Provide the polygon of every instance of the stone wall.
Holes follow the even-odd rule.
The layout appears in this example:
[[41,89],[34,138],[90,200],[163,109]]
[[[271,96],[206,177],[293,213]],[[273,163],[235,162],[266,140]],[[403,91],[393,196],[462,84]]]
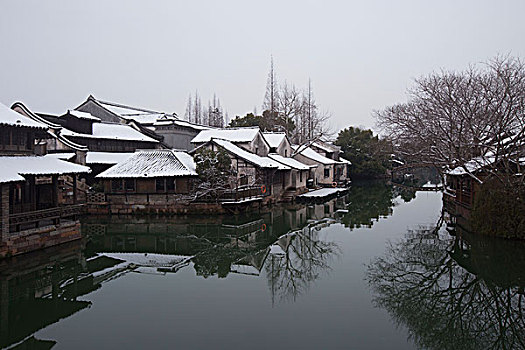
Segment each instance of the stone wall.
[[64,222],[60,224],[42,227],[9,233],[7,238],[0,246],[0,258],[8,256],[12,256],[53,246],[63,243],[73,241],[81,238],[80,223],[77,219],[76,221]]
[[203,203],[191,202],[191,197],[182,195],[168,194],[131,195],[119,194],[106,194],[104,202],[87,202],[87,214],[103,215],[114,214],[120,215],[133,214],[213,214],[228,213],[238,210],[257,210],[271,202],[271,198],[266,197],[261,200],[248,203],[235,207],[230,206],[225,207],[219,203]]

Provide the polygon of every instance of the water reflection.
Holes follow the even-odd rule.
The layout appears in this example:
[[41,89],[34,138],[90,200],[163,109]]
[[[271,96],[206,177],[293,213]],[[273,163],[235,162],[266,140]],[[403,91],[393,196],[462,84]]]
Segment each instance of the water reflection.
[[234,274],[251,278],[258,276],[266,280],[272,303],[294,301],[309,290],[312,284],[330,271],[332,262],[342,253],[340,247],[323,234],[323,228],[340,222],[351,230],[363,226],[370,227],[381,217],[391,215],[395,200],[400,192],[383,183],[354,185],[348,196],[334,199],[324,204],[279,206],[263,213],[233,216],[123,217],[85,217],[82,222],[83,240],[0,261],[0,347],[7,347],[49,349],[55,345],[55,341],[40,339],[34,336],[35,332],[92,306],[89,294],[111,281],[131,273],[144,273],[162,276],[176,273],[184,268],[193,269],[199,278],[225,278]]
[[389,245],[385,255],[374,260],[368,267],[367,279],[374,292],[376,305],[386,309],[398,323],[408,327],[412,339],[420,348],[439,349],[525,349],[524,286],[525,259],[523,255],[525,244],[498,239],[462,234],[452,237],[438,227],[432,226],[409,230],[404,239]]
[[54,345],[54,341],[39,340],[31,336],[34,332],[56,322],[90,306],[90,301],[78,299],[84,295],[100,287],[100,281],[96,281],[90,271],[94,271],[96,267],[86,261],[82,252],[83,248],[83,241],[76,241],[30,254],[22,255],[6,260],[0,260],[0,346],[4,346],[19,343],[17,348],[50,348]]

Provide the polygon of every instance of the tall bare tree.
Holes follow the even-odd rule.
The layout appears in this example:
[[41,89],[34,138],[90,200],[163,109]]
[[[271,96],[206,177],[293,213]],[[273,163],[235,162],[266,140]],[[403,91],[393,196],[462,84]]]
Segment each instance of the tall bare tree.
[[271,111],[271,115],[275,115],[277,113],[277,109],[279,96],[278,84],[274,68],[273,55],[271,57],[270,71],[268,75],[267,83],[265,95],[263,103],[263,110]]

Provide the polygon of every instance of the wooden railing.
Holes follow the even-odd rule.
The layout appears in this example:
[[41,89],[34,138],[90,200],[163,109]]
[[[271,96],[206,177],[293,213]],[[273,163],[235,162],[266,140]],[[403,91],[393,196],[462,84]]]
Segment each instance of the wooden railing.
[[10,225],[16,225],[28,223],[32,223],[37,222],[43,220],[51,220],[69,217],[78,215],[82,214],[84,208],[84,204],[79,204],[75,205],[71,205],[46,209],[27,212],[14,214],[10,214]]
[[238,201],[255,197],[264,197],[270,195],[270,188],[263,185],[246,185],[248,186],[239,187],[235,189],[229,190],[223,193],[220,198],[220,201]]
[[219,198],[212,198],[212,196],[200,196],[196,201],[203,202],[213,202],[217,201],[222,202],[234,202],[257,197],[263,197],[271,195],[271,188],[268,186],[259,185],[247,185],[241,186],[235,189],[227,190],[220,194]]

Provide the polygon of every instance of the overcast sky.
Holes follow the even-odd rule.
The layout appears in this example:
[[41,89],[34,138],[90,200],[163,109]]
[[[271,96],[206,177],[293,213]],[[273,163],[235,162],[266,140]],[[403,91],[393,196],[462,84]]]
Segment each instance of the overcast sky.
[[461,70],[471,63],[483,62],[501,53],[525,58],[525,1],[463,1],[457,0],[367,1],[247,1],[129,1],[12,1],[0,0],[0,102],[9,105],[20,100],[35,112],[60,113],[83,102],[90,93],[101,99],[183,115],[189,93],[197,91],[206,102],[215,92],[231,117],[261,109],[270,62],[273,54],[278,81],[288,81],[303,89],[311,77],[316,99],[322,109],[330,111],[333,117],[331,123],[335,130],[352,125],[374,127],[372,111],[406,100],[405,92],[414,78],[442,69]]

